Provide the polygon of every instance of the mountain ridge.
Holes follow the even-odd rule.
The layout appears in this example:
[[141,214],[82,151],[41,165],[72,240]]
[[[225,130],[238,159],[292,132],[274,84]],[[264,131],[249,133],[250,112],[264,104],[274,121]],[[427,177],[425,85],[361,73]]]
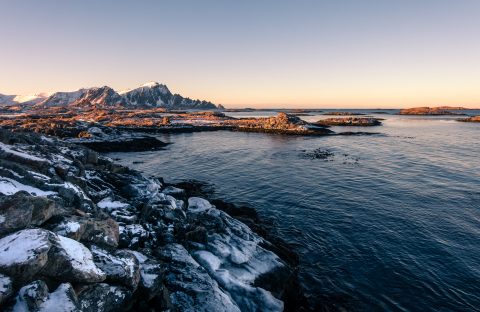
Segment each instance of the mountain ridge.
[[[99,107],[151,108],[184,109],[223,109],[222,105],[216,105],[209,101],[188,98],[176,93],[172,93],[165,84],[154,82],[148,82],[136,88],[121,91],[117,91],[108,86],[86,88],[82,88],[75,91],[59,91],[48,95],[42,94],[36,96],[0,95],[0,105],[7,106],[17,105],[26,106],[37,108],[64,107],[68,106],[75,107],[88,107],[92,106]],[[19,99],[30,99],[27,101],[22,101]]]

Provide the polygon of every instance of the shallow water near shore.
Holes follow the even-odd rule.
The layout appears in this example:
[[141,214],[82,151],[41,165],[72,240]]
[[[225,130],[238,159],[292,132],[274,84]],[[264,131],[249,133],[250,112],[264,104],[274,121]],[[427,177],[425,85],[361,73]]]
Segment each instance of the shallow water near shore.
[[[310,301],[319,309],[334,311],[345,309],[349,311],[422,311],[455,310],[471,311],[480,308],[480,163],[478,159],[480,148],[480,124],[455,122],[455,116],[405,116],[373,114],[384,119],[383,126],[368,128],[332,127],[334,131],[378,131],[379,135],[310,137],[224,131],[158,135],[160,140],[172,143],[164,151],[108,154],[124,164],[150,175],[159,176],[170,182],[194,179],[214,184],[216,197],[236,203],[247,203],[256,208],[263,217],[274,220],[281,238],[293,244],[300,255],[300,277]],[[317,148],[334,154],[318,160],[307,156]],[[328,116],[300,116],[309,122]],[[252,113],[231,113],[231,116],[256,115]],[[274,112],[260,112],[267,116]]]

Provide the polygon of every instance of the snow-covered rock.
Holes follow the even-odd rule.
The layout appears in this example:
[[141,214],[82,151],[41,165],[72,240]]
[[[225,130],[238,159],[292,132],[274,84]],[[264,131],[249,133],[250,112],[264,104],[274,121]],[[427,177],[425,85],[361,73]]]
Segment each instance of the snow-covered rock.
[[261,288],[253,286],[257,278],[263,274],[285,265],[276,255],[260,246],[263,239],[254,233],[244,224],[223,212],[216,209],[208,209],[195,218],[202,217],[202,224],[223,224],[222,228],[207,234],[206,243],[193,245],[198,249],[192,253],[197,262],[202,265],[221,287],[227,291],[242,311],[283,311],[283,302],[274,297],[271,293]]
[[127,303],[131,296],[131,292],[125,288],[117,286],[112,286],[105,283],[91,285],[84,289],[78,294],[79,306],[80,311],[85,312],[107,312],[122,311],[128,306]]
[[83,282],[90,283],[103,281],[106,277],[105,273],[98,268],[93,261],[92,253],[82,244],[72,239],[58,235],[57,234],[56,240],[51,253],[49,253],[49,261],[42,271],[42,274],[49,276],[60,278],[63,280],[75,282]]
[[148,301],[157,296],[162,294],[163,286],[163,269],[161,264],[157,261],[148,257],[140,252],[136,251],[126,250],[134,255],[140,264],[140,291],[143,297]]
[[[146,178],[139,173],[116,164],[112,160],[79,146],[40,136],[11,133],[0,129],[0,176],[18,188],[19,184],[30,190],[0,193],[0,273],[10,278],[14,291],[37,279],[43,279],[53,286],[64,285],[51,293],[39,283],[34,284],[18,295],[18,302],[34,302],[36,311],[53,301],[66,302],[70,300],[81,311],[109,311],[127,307],[138,310],[156,308],[184,311],[280,311],[284,305],[278,298],[283,294],[281,289],[272,289],[272,283],[282,284],[286,278],[268,278],[285,268],[285,263],[267,249],[270,245],[241,222],[218,210],[208,200],[198,197],[189,197],[189,192],[171,187],[164,188],[158,179]],[[67,282],[74,284],[78,299],[71,295]],[[46,195],[41,192],[53,192]]]
[[212,208],[213,207],[210,203],[210,202],[202,198],[198,197],[190,197],[188,200],[188,211],[192,213],[198,213],[206,211]]
[[27,312],[31,311],[40,312],[74,312],[78,311],[78,306],[77,297],[71,285],[67,283],[60,284],[54,292],[50,293],[48,287],[45,282],[39,280],[31,283],[21,288],[18,295],[17,295],[15,304],[13,308],[13,312]]
[[128,287],[134,291],[138,286],[140,279],[140,264],[137,258],[127,250],[119,250],[112,254],[107,251],[96,246],[92,246],[91,249],[94,259],[95,264],[107,275],[107,281],[109,281],[122,284]]
[[105,274],[95,266],[91,253],[85,246],[74,240],[61,236],[49,231],[41,229],[29,229],[19,231],[0,239],[0,271],[10,276],[18,283],[30,280],[39,273],[42,275],[61,279],[66,281],[79,282],[96,282],[105,280]]
[[143,242],[145,242],[148,237],[148,231],[140,224],[132,224],[130,225],[120,226],[120,241],[121,245],[129,248],[136,247],[140,246]]
[[52,238],[54,234],[48,231],[40,229],[30,229],[17,232],[0,239],[0,271],[15,279],[19,283],[30,280],[45,267],[49,259],[48,254],[52,246]]
[[241,311],[231,297],[220,288],[216,281],[211,278],[202,266],[197,263],[183,246],[178,244],[169,244],[162,249],[161,256],[167,265],[167,269],[165,273],[165,285],[168,291],[172,310],[191,311],[228,311],[237,312]]
[[71,216],[67,216],[62,218],[52,225],[50,225],[51,230],[56,233],[63,236],[79,241],[97,244],[97,245],[111,247],[117,247],[119,240],[119,226],[117,222],[110,218],[100,220],[89,217]]

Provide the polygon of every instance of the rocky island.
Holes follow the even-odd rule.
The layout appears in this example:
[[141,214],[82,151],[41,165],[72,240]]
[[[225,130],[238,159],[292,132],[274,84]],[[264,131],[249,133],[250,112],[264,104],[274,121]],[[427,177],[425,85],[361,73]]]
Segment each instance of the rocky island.
[[401,115],[462,115],[462,113],[454,112],[451,111],[454,110],[465,110],[465,108],[461,107],[460,107],[439,106],[441,107],[418,107],[405,109],[401,109],[399,113]]
[[480,122],[480,116],[474,116],[470,117],[461,119],[458,119],[458,121],[465,122]]
[[322,119],[316,122],[316,124],[323,126],[358,126],[362,127],[373,126],[378,126],[382,124],[380,120],[381,119],[376,118],[364,117],[347,117],[343,118],[339,117],[340,118],[332,118]]
[[0,309],[7,311],[51,311],[52,307],[61,306],[64,311],[268,311],[296,310],[295,261],[281,244],[274,244],[225,212],[238,213],[234,206],[194,196],[185,189],[165,184],[160,178],[148,178],[133,170],[116,164],[111,160],[87,148],[40,134],[13,133],[7,130],[0,131]]
[[341,116],[347,116],[364,115],[363,113],[359,113],[344,111],[333,111],[329,112],[326,112],[322,114],[324,115]]

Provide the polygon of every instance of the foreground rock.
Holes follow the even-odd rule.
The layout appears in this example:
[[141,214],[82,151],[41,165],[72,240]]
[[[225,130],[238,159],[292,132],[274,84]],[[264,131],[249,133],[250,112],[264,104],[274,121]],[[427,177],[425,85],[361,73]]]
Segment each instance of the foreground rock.
[[358,117],[347,117],[345,118],[330,118],[319,120],[316,124],[324,126],[358,126],[362,127],[371,126],[378,126],[382,124],[380,120],[376,118]]
[[295,274],[294,265],[278,255],[273,244],[202,197],[192,196],[178,187],[167,187],[156,179],[143,177],[140,173],[114,163],[109,159],[81,146],[71,144],[49,137],[32,134],[23,134],[0,130],[0,269],[0,310],[45,311],[144,311],[280,311],[284,309],[285,288]]

